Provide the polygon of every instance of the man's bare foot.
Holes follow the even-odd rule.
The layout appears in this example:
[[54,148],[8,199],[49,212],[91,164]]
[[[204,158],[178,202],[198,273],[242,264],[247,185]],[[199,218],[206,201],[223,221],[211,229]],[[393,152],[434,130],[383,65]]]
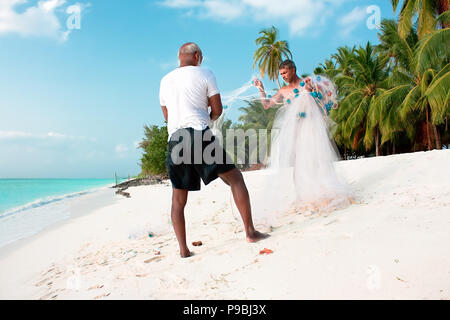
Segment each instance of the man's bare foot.
[[190,257],[194,255],[194,253],[188,250],[188,249],[186,250],[180,251],[180,254],[181,258],[186,258]]
[[267,238],[271,236],[270,235],[266,233],[262,233],[258,231],[254,231],[252,234],[248,234],[246,238],[247,238],[247,241],[252,243],[257,242],[259,241]]

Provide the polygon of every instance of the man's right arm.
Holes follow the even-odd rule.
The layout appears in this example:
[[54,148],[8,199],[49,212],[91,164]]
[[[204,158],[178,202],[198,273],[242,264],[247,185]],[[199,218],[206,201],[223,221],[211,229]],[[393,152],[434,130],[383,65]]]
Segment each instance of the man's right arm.
[[263,84],[262,83],[259,79],[254,80],[254,85],[259,89],[261,98],[261,102],[263,105],[264,109],[268,109],[280,103],[283,99],[283,95],[281,91],[281,89],[271,98],[267,99]]
[[279,91],[271,98],[267,99],[265,93],[261,93],[262,100],[261,101],[265,109],[268,109],[276,105],[281,103],[283,100],[283,96],[281,92]]

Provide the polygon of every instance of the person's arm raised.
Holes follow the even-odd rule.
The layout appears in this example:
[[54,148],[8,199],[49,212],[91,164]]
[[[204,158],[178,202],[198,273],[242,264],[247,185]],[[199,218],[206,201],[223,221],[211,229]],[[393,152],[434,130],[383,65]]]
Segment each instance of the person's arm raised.
[[283,96],[279,90],[272,98],[267,99],[266,96],[262,82],[260,80],[256,79],[255,81],[254,79],[254,85],[259,89],[261,98],[261,102],[263,105],[264,109],[268,109],[278,104],[282,101]]
[[211,108],[210,118],[213,121],[217,120],[221,115],[223,111],[223,109],[220,94],[216,94],[208,98],[208,104]]

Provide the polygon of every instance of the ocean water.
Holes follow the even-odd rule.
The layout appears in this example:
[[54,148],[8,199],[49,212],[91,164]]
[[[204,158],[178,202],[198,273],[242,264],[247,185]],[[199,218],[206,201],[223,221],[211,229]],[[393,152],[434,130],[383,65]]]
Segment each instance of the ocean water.
[[34,234],[46,227],[61,220],[69,218],[71,214],[68,210],[68,203],[72,200],[89,194],[97,191],[103,188],[115,185],[115,179],[0,179],[0,247],[6,244],[14,241]]

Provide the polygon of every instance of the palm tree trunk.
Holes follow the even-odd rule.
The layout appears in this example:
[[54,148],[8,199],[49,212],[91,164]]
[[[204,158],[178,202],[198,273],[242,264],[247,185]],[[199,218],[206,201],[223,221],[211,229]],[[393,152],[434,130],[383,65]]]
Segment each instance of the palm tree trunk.
[[[439,0],[437,6],[438,15],[440,15],[446,11],[449,10],[449,1],[447,0]],[[449,26],[449,24],[444,21],[442,21],[441,24],[442,28],[448,28]]]
[[380,133],[378,127],[376,129],[376,156],[381,156],[380,139]]
[[280,90],[281,88],[281,86],[279,81],[279,77],[277,75],[277,83]]
[[429,117],[429,107],[427,104],[426,111],[426,126],[427,140],[428,150],[432,150],[431,136],[430,132]]
[[432,127],[435,141],[436,147],[436,149],[440,150],[442,149],[442,145],[439,131],[436,125],[434,124],[432,124]]
[[393,142],[392,147],[392,154],[396,154],[396,147],[395,142]]

